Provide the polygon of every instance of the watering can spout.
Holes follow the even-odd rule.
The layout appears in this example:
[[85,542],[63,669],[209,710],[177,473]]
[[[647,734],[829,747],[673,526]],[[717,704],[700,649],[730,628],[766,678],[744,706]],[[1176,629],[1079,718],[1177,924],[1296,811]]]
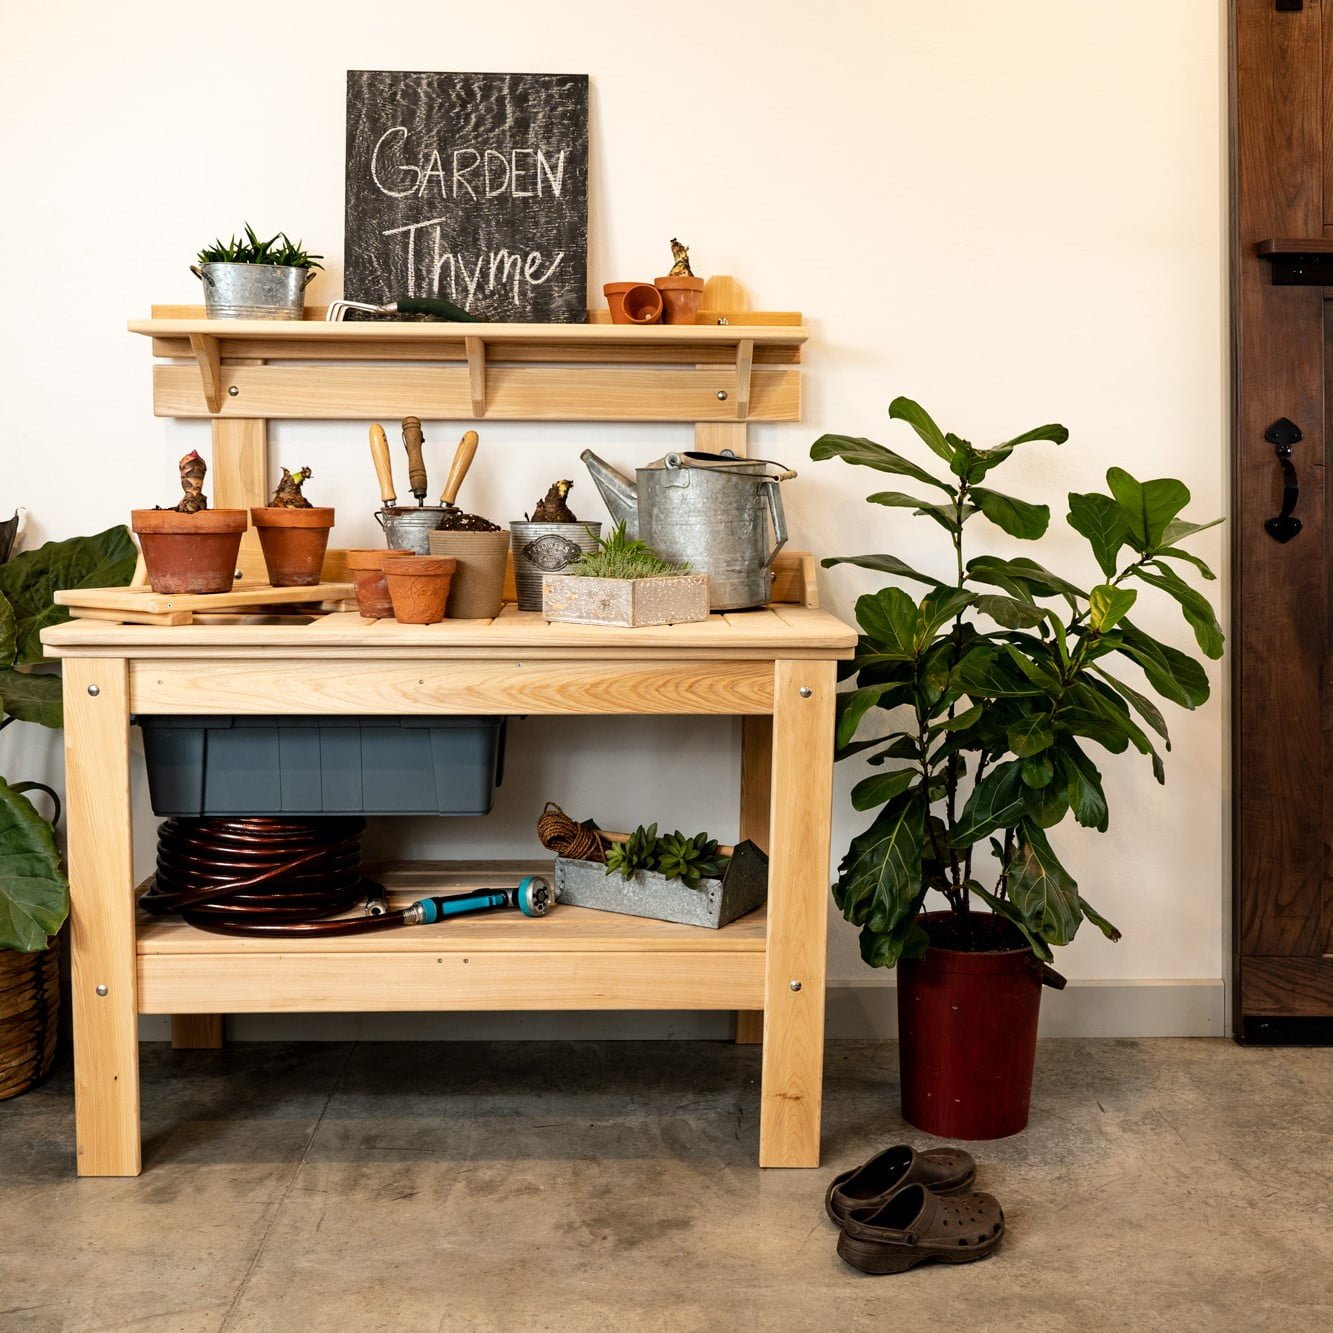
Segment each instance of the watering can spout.
[[627,534],[632,537],[638,537],[638,498],[635,484],[591,451],[586,449],[580,456],[596,485],[615,523],[625,522]]

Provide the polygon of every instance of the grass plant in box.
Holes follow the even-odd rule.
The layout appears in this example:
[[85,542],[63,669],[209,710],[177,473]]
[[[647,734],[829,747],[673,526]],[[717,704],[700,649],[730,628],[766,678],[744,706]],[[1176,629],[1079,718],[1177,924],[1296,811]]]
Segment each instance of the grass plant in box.
[[[1181,544],[1212,525],[1182,518],[1191,492],[1171,477],[1140,481],[1118,466],[1106,472],[1108,491],[1068,494],[1067,524],[1088,542],[1096,574],[1058,573],[1030,558],[968,553],[967,527],[979,518],[1019,541],[1038,541],[1048,532],[1050,508],[995,490],[988,480],[1018,449],[1040,442],[1063,444],[1069,432],[1055,424],[1038,427],[988,449],[943,431],[917,403],[899,397],[889,408],[948,469],[929,469],[868,439],[826,434],[812,448],[813,459],[838,459],[910,482],[914,491],[876,490],[869,502],[908,509],[948,535],[953,573],[945,580],[920,571],[893,552],[827,559],[889,575],[895,582],[856,601],[860,643],[849,669],[856,687],[838,697],[837,757],[860,755],[874,768],[852,791],[852,805],[875,816],[844,855],[833,896],[846,919],[861,929],[861,954],[871,967],[897,967],[904,1116],[919,1127],[944,1136],[988,1138],[1016,1132],[1026,1123],[1042,980],[1063,983],[1049,968],[1054,946],[1067,944],[1086,920],[1112,940],[1119,938],[1059,858],[1052,831],[1069,819],[1084,829],[1106,831],[1110,814],[1092,749],[1143,754],[1157,782],[1165,781],[1158,743],[1169,750],[1166,720],[1146,690],[1190,710],[1209,698],[1208,676],[1194,656],[1153,636],[1130,616],[1144,591],[1177,605],[1204,658],[1220,658],[1224,640],[1210,600],[1183,576],[1215,577],[1205,563]],[[919,598],[896,585],[905,579],[927,588]],[[947,910],[926,910],[933,893]]]
[[543,613],[548,621],[629,627],[695,622],[707,619],[709,607],[707,575],[691,573],[689,566],[668,562],[643,541],[628,536],[626,523],[622,521],[564,574],[543,577]]
[[[20,1095],[50,1071],[56,1048],[59,995],[57,936],[69,911],[69,888],[52,829],[60,814],[59,799],[50,786],[0,777],[0,1100]],[[0,731],[22,722],[58,729],[63,720],[61,679],[44,665],[40,630],[68,619],[68,613],[52,599],[56,589],[117,586],[129,583],[137,557],[128,531],[122,525],[96,535],[48,543],[34,551],[22,553],[0,565]],[[37,791],[53,803],[52,821],[42,818],[28,797]]]

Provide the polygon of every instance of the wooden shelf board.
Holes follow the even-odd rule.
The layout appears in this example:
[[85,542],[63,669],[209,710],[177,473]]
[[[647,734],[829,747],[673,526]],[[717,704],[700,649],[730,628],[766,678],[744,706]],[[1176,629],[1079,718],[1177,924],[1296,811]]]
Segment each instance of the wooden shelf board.
[[[281,940],[224,936],[202,931],[174,918],[139,917],[137,950],[140,955],[179,954],[198,956],[312,953],[344,955],[349,954],[596,953],[763,954],[768,916],[765,907],[717,930],[558,905],[545,918],[531,919],[516,911],[501,910],[427,926],[411,927],[374,934],[314,940]],[[459,892],[471,888],[513,885],[526,874],[553,874],[549,861],[429,862],[397,862],[366,866],[368,875],[384,884],[395,906],[426,896]]]

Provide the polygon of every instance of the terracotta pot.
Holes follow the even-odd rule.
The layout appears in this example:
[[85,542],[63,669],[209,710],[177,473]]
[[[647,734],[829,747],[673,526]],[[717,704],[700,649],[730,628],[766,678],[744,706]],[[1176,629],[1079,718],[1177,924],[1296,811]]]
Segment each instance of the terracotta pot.
[[193,594],[229,592],[233,586],[241,538],[247,526],[246,510],[220,509],[187,514],[172,510],[132,510],[132,529],[139,536],[150,585],[155,592]]
[[253,524],[257,531],[270,583],[274,587],[309,586],[319,583],[330,531],[334,523],[334,509],[322,507],[299,508],[259,507],[250,510]]
[[[903,1117],[918,1129],[949,1139],[988,1140],[1019,1133],[1028,1121],[1042,983],[1041,966],[1026,945],[1010,948],[1001,936],[1002,946],[986,952],[966,952],[932,945],[921,960],[903,960],[898,966],[899,1052]],[[923,914],[920,920],[929,933],[933,924],[948,922],[949,912]]]
[[665,305],[663,322],[667,324],[695,324],[704,288],[704,279],[690,276],[665,276],[655,279],[655,286],[660,293]]
[[384,571],[384,561],[388,558],[413,555],[412,550],[400,549],[359,549],[346,551],[347,570],[352,574],[359,611],[363,617],[372,619],[393,618],[393,609]]
[[502,533],[433,531],[429,535],[431,554],[453,557],[458,563],[446,613],[450,618],[473,619],[490,619],[499,614],[502,606],[504,579],[509,551],[510,533]]
[[457,563],[448,557],[409,555],[405,556],[389,556],[384,563],[384,570],[395,619],[401,623],[414,624],[432,624],[443,620]]
[[618,282],[604,285],[603,290],[608,302],[613,324],[654,324],[661,321],[664,307],[663,296],[653,285],[644,283]]

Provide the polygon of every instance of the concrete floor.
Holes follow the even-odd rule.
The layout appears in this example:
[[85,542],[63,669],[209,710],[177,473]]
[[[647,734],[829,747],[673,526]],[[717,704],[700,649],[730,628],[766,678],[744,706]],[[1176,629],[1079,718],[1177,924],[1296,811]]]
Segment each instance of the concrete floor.
[[137,1180],[75,1180],[70,1071],[0,1109],[0,1330],[609,1329],[764,1329],[1281,1330],[1333,1328],[1333,1051],[1245,1050],[1223,1041],[1046,1041],[1040,1051],[1032,1124],[1022,1136],[976,1147],[981,1187],[998,1195],[1009,1219],[1005,1248],[982,1263],[871,1279],[841,1264],[821,1201],[828,1176],[891,1141],[930,1142],[898,1119],[893,1045],[832,1042],[827,1064],[823,1169],[811,1172],[756,1169],[758,1048],[712,1043],[241,1045],[216,1054],[143,1047],[145,1174]]

